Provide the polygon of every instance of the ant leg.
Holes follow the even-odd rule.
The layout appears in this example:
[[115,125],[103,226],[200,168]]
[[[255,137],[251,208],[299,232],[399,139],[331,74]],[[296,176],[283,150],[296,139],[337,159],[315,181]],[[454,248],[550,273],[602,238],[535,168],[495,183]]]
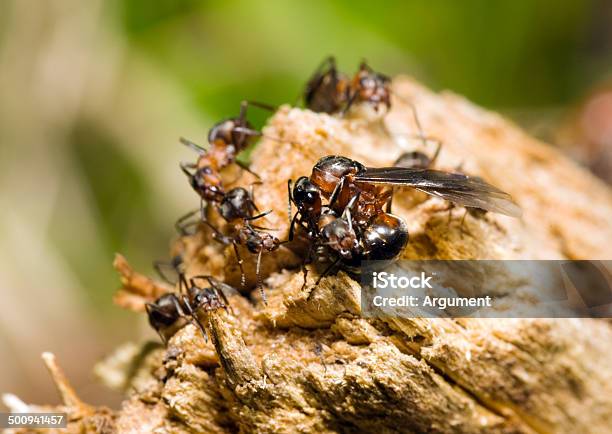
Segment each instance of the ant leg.
[[243,289],[246,285],[246,275],[244,271],[243,265],[243,261],[241,257],[239,252],[237,242],[232,242],[233,246],[238,263],[241,273],[241,286]]
[[299,144],[300,143],[282,139],[277,137],[265,135],[262,132],[245,127],[235,127],[233,130],[236,132],[258,137],[262,137],[271,140],[283,143]]
[[[168,277],[163,271],[162,266],[166,266],[173,267],[173,265],[172,264],[165,261],[164,261],[157,260],[153,262],[153,267],[156,272],[161,279],[170,284],[175,285],[177,282],[169,278]],[[173,270],[176,271],[176,269]]]
[[337,185],[332,193],[332,194],[329,200],[329,208],[333,208],[333,206],[345,184],[345,177],[342,177],[340,182]]
[[337,258],[329,265],[319,277],[316,282],[316,285],[319,285],[320,281],[329,274],[334,267],[340,262],[341,258],[339,257]]
[[450,226],[452,217],[452,211],[455,206],[451,203],[448,209],[448,218],[447,225]]
[[435,140],[436,144],[437,142],[437,147],[432,158],[431,158],[429,166],[433,168],[434,164],[438,157],[440,153],[442,145],[442,141],[440,140]]
[[349,213],[349,218],[350,216],[350,211],[358,200],[360,196],[361,192],[357,192],[350,200],[348,204],[347,204],[343,213]]
[[267,307],[267,300],[264,289],[263,290],[263,285],[261,281],[260,270],[261,260],[263,252],[263,248],[262,247],[259,251],[256,264],[256,277],[257,287],[262,297],[263,302]]
[[295,229],[294,228],[297,222],[297,218],[299,214],[299,213],[296,212],[295,216],[290,220],[290,224],[288,237],[288,241],[293,241],[295,233]]
[[349,97],[348,101],[346,105],[340,113],[341,118],[342,117],[346,116],[346,115],[356,100],[357,98],[357,92],[353,92]]
[[200,155],[203,155],[207,153],[207,150],[203,147],[183,137],[180,137],[180,143],[190,148]]
[[246,120],[246,113],[249,106],[253,106],[262,109],[267,110],[271,112],[275,112],[278,108],[278,107],[268,104],[255,101],[247,100],[243,100],[240,105],[241,107],[239,117],[242,120]]
[[321,72],[326,66],[330,69],[336,69],[336,60],[334,56],[327,56],[321,63],[317,68],[313,74],[313,76],[321,73]]
[[310,259],[312,253],[313,243],[310,243],[307,253],[301,265],[301,269],[303,274],[303,284],[301,290],[302,292],[306,288],[307,282],[308,270],[306,266],[307,263]]
[[235,160],[235,164],[237,165],[242,169],[250,173],[258,179],[261,179],[261,177],[256,173],[251,170],[248,165],[238,160]]
[[252,206],[255,211],[259,212],[259,210],[255,202],[254,193],[254,186],[256,185],[260,185],[264,184],[260,181],[256,181],[250,184],[249,198],[248,201],[250,206]]
[[464,228],[464,224],[466,220],[467,215],[469,214],[469,210],[466,208],[463,216],[460,223],[460,229],[462,233],[462,234],[467,232]]
[[390,197],[387,203],[385,212],[390,214],[391,212],[392,214],[392,205],[394,193],[394,189],[392,186]]
[[292,204],[293,200],[291,188],[292,186],[292,181],[293,180],[289,179],[287,184],[288,202],[288,220],[290,227],[292,224],[292,215],[291,217],[292,211]]
[[207,225],[213,232],[212,235],[213,239],[226,245],[234,241],[232,241],[231,237],[229,237],[220,232],[219,229],[218,229],[209,222],[207,220],[203,220],[203,223]]
[[[179,218],[175,223],[175,228],[178,233],[182,235],[187,235],[186,228],[194,224],[194,222],[185,223],[189,219],[199,212],[201,212],[201,208],[200,208],[190,211]],[[195,222],[197,224],[199,222]]]
[[180,271],[179,276],[179,281],[178,279],[179,288],[179,294],[188,293],[188,289],[189,287],[184,273]]
[[196,323],[194,324],[198,327],[202,334],[206,342],[208,342],[208,336],[205,330],[205,329],[197,317],[195,312],[192,307],[191,304],[187,298],[187,296],[183,296],[183,302],[188,310],[188,314],[191,318],[191,323]]

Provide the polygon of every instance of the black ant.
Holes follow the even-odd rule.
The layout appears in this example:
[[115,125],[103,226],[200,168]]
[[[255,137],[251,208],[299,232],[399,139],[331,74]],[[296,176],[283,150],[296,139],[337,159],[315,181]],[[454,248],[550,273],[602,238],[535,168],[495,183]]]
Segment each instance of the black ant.
[[[145,308],[148,315],[149,322],[152,327],[159,335],[162,341],[166,345],[170,338],[179,330],[189,323],[194,323],[201,331],[206,340],[207,338],[206,332],[197,317],[198,313],[222,308],[228,310],[229,304],[225,292],[237,292],[232,287],[209,276],[202,275],[191,277],[188,282],[182,271],[179,275],[179,294],[172,293],[164,294],[152,303],[146,303]],[[197,285],[196,280],[207,280],[210,286],[205,288]]]
[[366,103],[374,108],[375,112],[387,111],[391,108],[390,93],[390,81],[389,77],[374,71],[364,61],[360,65],[358,71],[351,79],[337,70],[335,57],[327,57],[308,81],[303,97],[306,107],[313,111],[331,114],[338,113],[346,114],[353,104]]

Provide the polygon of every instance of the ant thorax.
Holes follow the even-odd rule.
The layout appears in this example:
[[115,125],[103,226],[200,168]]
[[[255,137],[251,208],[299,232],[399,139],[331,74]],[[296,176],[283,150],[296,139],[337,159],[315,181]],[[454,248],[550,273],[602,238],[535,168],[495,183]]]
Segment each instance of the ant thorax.
[[310,181],[319,188],[324,197],[329,198],[336,189],[343,178],[350,181],[350,177],[347,175],[355,174],[363,170],[364,166],[358,162],[342,156],[327,156],[320,159],[314,166],[310,177]]
[[217,171],[234,162],[237,154],[236,147],[231,143],[227,143],[223,141],[219,141],[210,147],[208,151],[198,159],[197,165],[198,167],[209,166],[214,167]]

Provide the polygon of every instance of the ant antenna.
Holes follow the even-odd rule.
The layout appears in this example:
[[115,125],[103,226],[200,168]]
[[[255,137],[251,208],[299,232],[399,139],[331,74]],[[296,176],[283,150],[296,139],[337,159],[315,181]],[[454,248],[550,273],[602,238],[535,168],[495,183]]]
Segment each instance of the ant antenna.
[[183,137],[180,137],[179,140],[182,144],[190,148],[196,152],[200,155],[202,155],[206,154],[207,150],[203,147]]
[[184,174],[188,177],[190,181],[193,179],[194,176],[195,175],[190,172],[189,173],[189,169],[194,169],[195,167],[196,166],[192,163],[188,163],[182,162],[180,163],[180,167]]
[[267,211],[251,217],[246,217],[245,220],[247,221],[251,221],[256,220],[260,218],[262,218],[271,213],[272,213],[272,210],[269,210]]
[[256,265],[256,273],[257,287],[259,290],[262,297],[263,304],[267,306],[267,300],[261,279],[260,272],[261,259],[262,257],[263,249],[262,247],[259,251],[257,260]]
[[430,166],[433,166],[440,153],[442,145],[442,141],[438,141],[438,144],[436,150],[433,155],[430,162]]
[[238,263],[241,273],[241,286],[243,289],[246,285],[246,275],[244,271],[243,265],[243,261],[241,257],[236,243],[233,243],[233,246]]
[[243,100],[240,104],[240,110],[239,119],[244,120],[246,119],[246,114],[247,110],[250,105],[258,108],[266,110],[271,112],[275,112],[279,107],[268,104],[255,101],[247,100]]
[[154,269],[157,273],[159,277],[167,283],[174,285],[177,283],[176,280],[171,279],[167,276],[162,267],[172,267],[175,272],[177,268],[174,268],[173,264],[170,263],[165,261],[157,260],[153,262],[153,267]]

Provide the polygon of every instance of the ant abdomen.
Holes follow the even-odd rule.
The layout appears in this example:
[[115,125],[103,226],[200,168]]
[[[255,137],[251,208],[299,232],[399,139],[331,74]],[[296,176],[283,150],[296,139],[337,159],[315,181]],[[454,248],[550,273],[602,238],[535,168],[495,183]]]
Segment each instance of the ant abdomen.
[[381,213],[373,218],[369,225],[362,231],[361,242],[363,249],[362,260],[392,260],[399,256],[407,244],[409,239],[409,235],[406,223],[400,218],[392,214],[386,213]]
[[175,333],[187,323],[179,298],[173,293],[163,295],[152,303],[146,303],[146,309],[150,325],[160,336],[163,342],[167,342]]

